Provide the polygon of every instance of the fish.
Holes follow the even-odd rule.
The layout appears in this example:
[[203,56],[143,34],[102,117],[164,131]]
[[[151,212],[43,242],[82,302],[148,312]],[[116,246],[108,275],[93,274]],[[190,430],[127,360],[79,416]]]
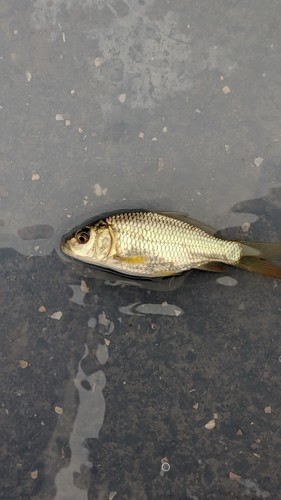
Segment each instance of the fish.
[[271,261],[281,259],[281,242],[258,242],[222,239],[215,229],[182,213],[176,212],[158,212],[141,209],[110,213],[91,219],[62,237],[60,247],[62,253],[80,261],[125,275],[150,279],[181,274],[192,269],[217,272],[225,272],[229,265],[276,279],[281,279],[281,267]]

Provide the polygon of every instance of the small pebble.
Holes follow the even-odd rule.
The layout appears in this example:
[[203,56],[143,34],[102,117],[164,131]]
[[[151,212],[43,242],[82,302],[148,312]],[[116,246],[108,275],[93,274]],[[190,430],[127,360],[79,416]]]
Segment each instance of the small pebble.
[[226,85],[225,85],[222,90],[223,90],[223,92],[225,95],[230,93],[231,91],[230,87]]
[[241,478],[242,477],[230,471],[229,474],[229,478],[230,480],[239,481]]
[[241,229],[243,233],[247,233],[249,231],[251,224],[247,222],[246,222],[241,225]]
[[109,494],[108,500],[113,500],[113,498],[117,495],[117,491],[111,491]]
[[57,113],[55,117],[56,121],[64,121],[64,116],[61,114]]
[[30,82],[32,78],[32,76],[31,72],[27,70],[25,73],[27,81],[28,82]]
[[257,157],[256,159],[255,157],[254,163],[256,167],[258,167],[263,163],[264,159],[261,157]]
[[215,419],[211,419],[210,421],[206,423],[204,427],[209,430],[211,430],[215,428],[216,424],[216,423]]
[[63,414],[63,408],[59,406],[55,406],[54,409],[55,412],[60,415]]
[[59,320],[62,318],[63,313],[61,311],[57,311],[55,312],[50,316],[52,319]]
[[32,181],[36,181],[40,180],[40,175],[38,173],[34,173],[33,175],[32,173]]
[[83,280],[82,279],[80,285],[80,289],[84,294],[85,292],[85,294],[89,292],[89,288],[85,281]]
[[271,406],[268,406],[264,408],[264,412],[267,414],[271,414],[272,413],[272,409]]
[[23,369],[27,368],[28,366],[28,362],[25,360],[19,360],[18,362],[18,366]]
[[96,67],[100,67],[102,63],[102,58],[98,57],[97,56],[94,60],[94,63]]
[[124,104],[126,100],[126,95],[127,94],[123,93],[119,95],[118,99],[121,104]]
[[102,188],[100,184],[98,183],[97,182],[94,186],[94,189],[96,196],[103,196],[101,195],[105,196],[107,192],[107,188]]

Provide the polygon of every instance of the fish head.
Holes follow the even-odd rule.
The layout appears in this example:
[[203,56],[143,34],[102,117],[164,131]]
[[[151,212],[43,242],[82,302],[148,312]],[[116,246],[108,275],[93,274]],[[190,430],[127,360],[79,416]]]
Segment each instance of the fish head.
[[111,251],[112,243],[112,237],[109,229],[105,226],[85,226],[73,232],[70,236],[63,238],[61,245],[61,251],[65,254],[73,258],[92,264],[98,264],[102,261],[106,260]]

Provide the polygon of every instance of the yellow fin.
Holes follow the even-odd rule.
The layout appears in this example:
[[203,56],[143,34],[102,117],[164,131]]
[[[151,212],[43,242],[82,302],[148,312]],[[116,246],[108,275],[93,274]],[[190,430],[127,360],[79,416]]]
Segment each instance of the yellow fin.
[[115,255],[114,258],[121,261],[132,265],[145,264],[147,260],[145,256],[140,255],[136,255],[126,256]]
[[241,257],[240,261],[236,264],[236,268],[237,267],[263,275],[276,279],[281,279],[281,268],[272,262],[268,261],[265,259],[254,256],[244,256],[246,257]]

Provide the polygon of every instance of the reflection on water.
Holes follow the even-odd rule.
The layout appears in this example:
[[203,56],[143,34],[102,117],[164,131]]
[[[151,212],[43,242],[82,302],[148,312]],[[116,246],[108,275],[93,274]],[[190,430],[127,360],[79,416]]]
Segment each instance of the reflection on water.
[[216,282],[221,285],[226,286],[234,286],[238,284],[238,281],[236,279],[229,276],[224,276],[217,278]]
[[141,316],[146,314],[149,315],[153,314],[153,315],[176,316],[183,314],[183,310],[179,307],[172,304],[168,304],[167,302],[164,302],[160,304],[154,303],[135,303],[129,304],[125,306],[119,306],[119,312],[129,315],[136,315]]
[[171,291],[175,290],[181,286],[189,273],[163,278],[156,278],[151,280],[147,279],[128,278],[124,276],[121,280],[117,272],[115,275],[109,271],[99,271],[98,275],[95,276],[103,280],[104,280],[105,284],[109,286],[125,287],[132,286],[148,290],[165,291]]
[[73,296],[69,300],[79,305],[83,305],[84,303],[84,299],[87,292],[87,291],[82,288],[81,289],[81,285],[69,285],[73,292]]
[[[89,453],[86,444],[88,439],[97,439],[104,419],[105,409],[105,401],[103,392],[106,382],[104,371],[99,370],[87,376],[81,367],[81,363],[89,354],[89,349],[85,345],[85,352],[80,361],[74,383],[79,395],[79,403],[77,413],[69,439],[69,445],[71,452],[71,457],[70,462],[67,468],[62,468],[57,475],[55,481],[57,491],[55,499],[60,500],[86,500],[88,497],[88,491],[90,479],[90,471],[92,464],[89,459]],[[96,355],[100,363],[103,364],[108,360],[108,353],[99,344]]]

